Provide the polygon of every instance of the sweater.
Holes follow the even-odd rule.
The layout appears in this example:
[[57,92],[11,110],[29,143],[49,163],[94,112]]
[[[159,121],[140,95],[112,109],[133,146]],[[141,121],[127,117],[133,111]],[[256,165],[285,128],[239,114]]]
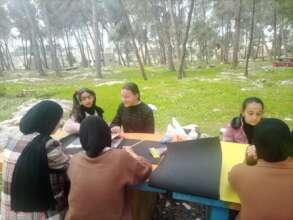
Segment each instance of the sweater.
[[137,184],[146,180],[151,172],[151,165],[145,161],[142,157],[135,159],[128,153],[124,150],[115,149],[106,151],[96,158],[89,158],[83,151],[73,156],[70,162],[68,173],[69,178],[71,182],[71,186],[69,196],[69,209],[66,215],[66,220],[78,220],[82,219],[93,220],[126,220],[131,219],[130,205],[126,195],[126,187],[130,185]]
[[147,105],[142,102],[136,106],[126,107],[121,103],[118,108],[116,115],[110,125],[110,127],[118,126],[122,126],[125,133],[154,133],[155,128],[154,125],[154,117],[152,109]]

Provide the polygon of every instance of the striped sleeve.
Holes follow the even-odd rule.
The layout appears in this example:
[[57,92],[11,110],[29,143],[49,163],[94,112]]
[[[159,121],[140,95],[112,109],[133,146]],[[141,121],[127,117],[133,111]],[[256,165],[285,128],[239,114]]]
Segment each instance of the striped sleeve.
[[46,147],[47,151],[48,163],[50,169],[56,169],[54,170],[61,169],[65,169],[68,167],[69,157],[69,156],[65,154],[63,150],[62,145],[59,141],[52,139],[51,139],[47,142]]

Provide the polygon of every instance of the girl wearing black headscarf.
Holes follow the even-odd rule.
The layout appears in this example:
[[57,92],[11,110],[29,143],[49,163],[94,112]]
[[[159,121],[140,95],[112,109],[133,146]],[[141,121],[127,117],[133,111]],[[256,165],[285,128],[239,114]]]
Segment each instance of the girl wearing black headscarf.
[[[58,103],[48,100],[39,103],[30,109],[21,120],[20,125],[20,130],[24,135],[18,140],[11,141],[5,150],[9,151],[8,157],[3,160],[8,163],[4,164],[4,193],[7,200],[11,197],[11,203],[4,201],[4,208],[2,205],[1,215],[8,219],[15,219],[19,218],[32,219],[43,219],[47,217],[63,211],[66,207],[66,170],[69,158],[63,152],[61,144],[50,136],[56,131],[63,114],[62,108]],[[10,172],[10,175],[5,175]]]
[[139,183],[147,179],[151,171],[151,165],[142,158],[129,151],[118,149],[112,149],[108,148],[111,144],[111,133],[110,129],[105,121],[99,117],[95,116],[89,116],[82,121],[79,134],[81,143],[84,151],[74,155],[71,159],[68,171],[68,175],[71,183],[69,197],[69,207],[65,220],[82,219],[93,220],[97,219],[118,220],[122,220],[131,219],[129,202],[126,198],[125,190],[127,186]]
[[104,110],[100,107],[96,105],[96,95],[94,91],[87,88],[82,88],[74,93],[73,96],[73,105],[72,110],[70,114],[70,118],[66,121],[63,130],[70,134],[75,134],[79,133],[80,125],[80,124],[84,118],[91,115],[95,115],[100,117],[103,118],[103,116]]

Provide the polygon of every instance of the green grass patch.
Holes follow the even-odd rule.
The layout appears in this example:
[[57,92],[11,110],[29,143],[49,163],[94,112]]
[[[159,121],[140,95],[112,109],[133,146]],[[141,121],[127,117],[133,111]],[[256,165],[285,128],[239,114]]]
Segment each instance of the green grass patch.
[[[289,118],[293,119],[293,84],[281,85],[281,81],[288,80],[293,80],[293,68],[282,68],[267,70],[259,68],[252,73],[248,80],[239,80],[236,74],[242,76],[242,69],[231,70],[229,66],[221,64],[211,68],[209,67],[203,68],[189,69],[185,70],[186,78],[180,81],[176,80],[176,73],[169,71],[164,67],[146,67],[146,72],[149,78],[146,82],[143,80],[137,67],[115,67],[111,68],[107,67],[105,71],[105,80],[123,80],[136,82],[140,86],[143,102],[150,103],[156,105],[158,109],[155,113],[156,129],[161,132],[165,130],[172,117],[176,117],[181,124],[195,123],[199,125],[204,132],[213,135],[219,135],[219,129],[227,124],[231,118],[239,114],[240,106],[243,99],[248,96],[257,96],[264,100],[266,116],[271,117],[277,117],[282,119]],[[25,83],[5,83],[5,95],[0,96],[0,102],[1,112],[0,121],[8,117],[10,113],[14,111],[19,104],[30,98],[37,98],[41,99],[50,98],[58,98],[71,100],[73,92],[77,89],[83,87],[88,87],[96,91],[97,95],[97,104],[104,108],[105,112],[105,120],[110,121],[114,116],[120,100],[120,92],[121,84],[107,85],[96,87],[99,81],[95,81],[94,77],[88,77],[85,79],[66,79],[64,78],[48,77],[46,81],[42,81],[35,83],[23,82]],[[30,97],[20,98],[15,97],[23,91],[31,91]],[[234,75],[223,77],[222,72],[234,73]],[[76,73],[90,72],[90,68],[84,70],[80,70]],[[292,127],[293,127],[293,121],[286,121]],[[263,86],[258,88],[257,82]],[[68,72],[66,76],[71,76]]]

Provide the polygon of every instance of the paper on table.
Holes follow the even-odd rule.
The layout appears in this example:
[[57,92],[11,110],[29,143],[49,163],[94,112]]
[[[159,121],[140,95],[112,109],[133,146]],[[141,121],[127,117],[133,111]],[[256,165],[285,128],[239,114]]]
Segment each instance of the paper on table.
[[202,196],[215,199],[219,199],[219,190],[221,169],[222,157],[220,142],[218,137],[213,137],[211,138],[207,138],[178,142],[168,143],[166,144],[168,149],[166,155],[156,170],[152,172],[150,179],[150,185],[160,188],[163,188],[175,192],[179,192]]

